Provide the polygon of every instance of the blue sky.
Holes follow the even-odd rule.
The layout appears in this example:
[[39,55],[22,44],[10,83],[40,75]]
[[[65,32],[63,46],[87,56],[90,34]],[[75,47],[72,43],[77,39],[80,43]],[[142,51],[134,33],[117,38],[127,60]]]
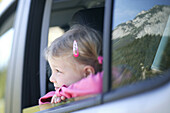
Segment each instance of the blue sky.
[[147,10],[152,8],[153,6],[158,5],[170,5],[170,0],[115,0],[115,1],[114,5],[115,9],[113,13],[114,14],[113,23],[113,28],[114,28],[121,23],[125,22],[129,20],[133,20],[133,19],[137,14],[143,10]]

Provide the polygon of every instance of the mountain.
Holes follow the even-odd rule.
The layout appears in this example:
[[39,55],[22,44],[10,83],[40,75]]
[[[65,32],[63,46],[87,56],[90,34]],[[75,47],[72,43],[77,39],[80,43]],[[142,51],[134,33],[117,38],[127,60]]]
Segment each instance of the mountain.
[[158,35],[162,36],[164,29],[166,25],[166,23],[170,14],[170,6],[161,5],[157,5],[147,11],[142,11],[138,14],[136,16],[133,20],[130,20],[124,23],[118,25],[112,32],[112,39],[116,40],[114,42],[120,41],[119,39],[123,38],[127,38],[123,41],[128,40],[128,41],[140,38],[146,35]]
[[[147,11],[142,11],[138,14],[136,16],[133,20],[130,20],[124,23],[120,24],[113,30],[112,35],[112,40],[113,38],[112,45],[112,66],[118,67],[123,66],[125,65],[130,72],[132,72],[132,82],[134,82],[146,78],[144,79],[149,78],[153,76],[155,76],[156,75],[152,73],[151,68],[152,65],[161,39],[170,14],[170,6],[161,5],[157,5]],[[164,53],[164,55],[168,61],[169,63],[169,53]]]

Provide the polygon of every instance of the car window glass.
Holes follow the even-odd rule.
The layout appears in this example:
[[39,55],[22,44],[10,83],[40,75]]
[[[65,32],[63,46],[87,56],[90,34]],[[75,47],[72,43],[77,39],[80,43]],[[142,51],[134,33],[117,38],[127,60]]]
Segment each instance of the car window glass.
[[[9,65],[8,66],[9,62],[11,53],[12,44],[13,40],[14,30],[13,25],[15,17],[15,11],[11,13],[3,20],[3,16],[1,17],[2,23],[0,23],[0,113],[4,113],[5,111],[5,92],[6,84],[7,72]],[[5,12],[3,13],[7,13],[9,12]],[[1,3],[0,5],[2,5]]]
[[5,32],[5,33],[0,36],[0,112],[2,113],[4,112],[5,102],[4,97],[5,99],[5,92],[6,82],[7,72],[9,60],[11,51],[13,36],[14,29],[12,28],[10,28],[10,29]]
[[130,0],[115,0],[114,4],[112,26],[112,89],[122,86],[126,84],[130,84],[139,81],[152,78],[153,77],[158,76],[162,73],[166,71],[170,68],[170,52],[169,48],[170,38],[170,1],[166,0],[144,0],[140,1]]

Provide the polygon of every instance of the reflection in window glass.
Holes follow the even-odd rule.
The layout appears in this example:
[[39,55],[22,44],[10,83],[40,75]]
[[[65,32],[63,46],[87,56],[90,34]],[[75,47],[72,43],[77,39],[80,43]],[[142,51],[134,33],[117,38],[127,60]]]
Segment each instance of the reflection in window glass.
[[10,56],[12,43],[13,36],[13,32],[14,32],[13,28],[12,28],[9,30],[1,36],[0,37],[0,113],[4,113],[5,101],[4,102],[5,90],[6,80],[7,72],[8,64]]
[[127,84],[142,80],[148,79],[155,76],[162,72],[166,71],[170,66],[169,61],[170,63],[170,52],[168,50],[168,46],[170,42],[169,37],[170,39],[170,1],[166,0],[146,0],[140,1],[130,0],[115,0],[114,7],[112,33],[112,88],[114,88]]

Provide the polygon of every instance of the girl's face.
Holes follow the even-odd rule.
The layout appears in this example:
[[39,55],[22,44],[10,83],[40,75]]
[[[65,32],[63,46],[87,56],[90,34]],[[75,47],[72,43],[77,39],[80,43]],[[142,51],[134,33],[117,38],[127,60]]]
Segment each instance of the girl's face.
[[49,59],[48,61],[52,71],[52,74],[50,78],[50,81],[54,84],[55,90],[62,86],[62,85],[66,85],[67,86],[80,80],[83,78],[83,67],[85,66],[81,65],[74,63],[74,64],[70,62],[74,60],[65,57],[61,58],[62,57],[59,57],[54,59]]

